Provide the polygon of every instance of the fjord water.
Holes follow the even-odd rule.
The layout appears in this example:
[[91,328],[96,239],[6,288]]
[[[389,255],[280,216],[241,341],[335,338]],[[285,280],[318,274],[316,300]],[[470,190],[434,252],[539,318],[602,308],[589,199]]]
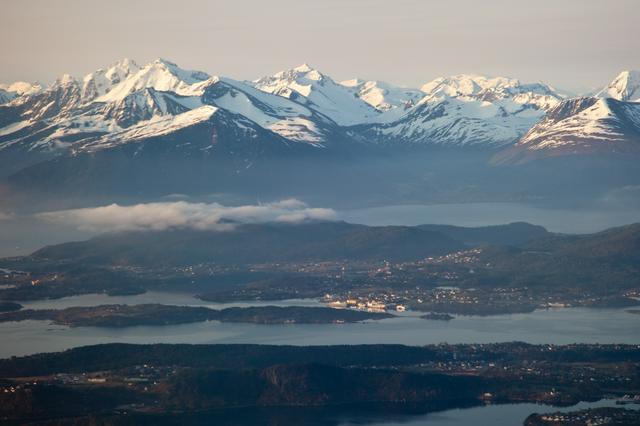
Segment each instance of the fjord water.
[[[567,412],[592,408],[609,407],[616,407],[615,400],[603,400],[594,402],[581,402],[575,405],[567,407],[555,407],[547,405],[528,403],[492,405],[479,406],[469,408],[455,409],[432,413],[420,416],[403,416],[390,421],[373,421],[367,424],[378,426],[442,426],[465,425],[504,426],[522,425],[525,419],[532,413],[557,412]],[[358,424],[363,424],[363,422],[355,422],[348,420],[339,425],[346,426]]]
[[[69,327],[54,325],[46,321],[29,321],[0,323],[0,333],[3,337],[3,344],[0,348],[0,357],[56,351],[86,345],[111,342],[138,343],[242,343],[304,345],[368,344],[389,343],[416,345],[447,343],[483,343],[521,341],[534,344],[609,343],[640,344],[640,316],[621,309],[566,308],[562,309],[539,310],[531,313],[480,317],[474,316],[458,316],[449,322],[420,319],[417,313],[408,312],[396,318],[349,324],[293,324],[267,325],[232,323],[222,323],[215,321],[165,326],[147,326],[120,328]],[[46,301],[24,302],[25,307],[37,309],[52,308],[60,309],[71,306],[91,306],[114,303],[130,304],[157,303],[208,307],[218,309],[233,306],[249,306],[257,303],[222,304],[205,302],[185,294],[151,292],[142,295],[110,297],[105,295],[86,295]],[[259,305],[319,306],[321,302],[306,299],[275,302],[260,302]]]
[[[464,408],[447,409],[443,406],[391,404],[367,404],[324,407],[319,406],[303,407],[256,407],[249,410],[245,408],[237,408],[200,412],[196,411],[173,415],[168,418],[162,417],[153,420],[157,426],[179,424],[208,425],[213,424],[225,426],[232,425],[260,426],[287,425],[340,426],[368,425],[373,426],[488,426],[520,426],[531,413],[566,412],[585,409],[617,406],[614,399],[604,399],[596,402],[582,402],[568,407],[556,407],[548,405],[529,403],[490,405],[476,405]],[[637,409],[637,405],[626,408]]]

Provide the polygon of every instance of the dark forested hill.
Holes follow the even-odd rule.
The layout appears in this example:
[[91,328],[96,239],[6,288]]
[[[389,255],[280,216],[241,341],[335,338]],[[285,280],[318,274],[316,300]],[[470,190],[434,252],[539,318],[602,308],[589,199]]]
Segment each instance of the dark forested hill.
[[519,245],[534,239],[550,235],[544,227],[530,224],[525,222],[515,222],[510,224],[478,227],[464,227],[449,225],[434,225],[430,224],[417,226],[421,229],[434,232],[439,232],[452,238],[473,246],[484,245]]
[[35,258],[60,260],[67,259],[100,264],[127,265],[172,265],[193,264],[201,262],[213,262],[221,264],[238,264],[285,261],[336,260],[340,259],[361,260],[414,260],[428,256],[441,255],[462,248],[463,244],[441,233],[412,227],[396,226],[371,227],[340,222],[316,222],[295,225],[283,224],[262,224],[238,226],[235,230],[227,232],[176,230],[157,232],[138,232],[103,235],[86,241],[69,243],[44,248],[32,254]]

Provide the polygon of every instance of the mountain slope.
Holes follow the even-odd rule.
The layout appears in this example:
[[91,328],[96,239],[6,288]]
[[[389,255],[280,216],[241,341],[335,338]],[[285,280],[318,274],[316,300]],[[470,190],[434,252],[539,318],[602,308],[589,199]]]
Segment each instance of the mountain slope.
[[[247,84],[229,79],[216,77],[197,71],[182,70],[175,63],[160,59],[141,67],[131,60],[125,59],[105,69],[90,73],[81,80],[65,75],[45,90],[29,92],[0,107],[0,165],[4,177],[39,162],[80,152],[112,148],[117,140],[118,145],[129,142],[128,138],[139,139],[138,135],[162,136],[156,133],[159,123],[176,122],[182,126],[190,122],[191,115],[179,117],[208,105],[245,118],[233,121],[240,127],[237,135],[255,140],[277,140],[276,135],[281,135],[280,143],[299,142],[312,146],[325,146],[331,143],[338,144],[347,138],[340,127],[327,117],[291,100],[262,92]],[[259,133],[275,133],[269,137],[255,139],[255,126],[264,128]],[[240,146],[246,141],[238,140]]]
[[497,155],[494,160],[499,163],[519,163],[546,157],[579,154],[607,154],[640,152],[640,103],[624,102],[609,98],[584,97],[565,100],[553,109],[538,123],[533,127],[512,147]]
[[205,89],[202,98],[202,102],[240,114],[252,120],[264,128],[292,141],[304,143],[314,146],[325,146],[334,142],[338,142],[345,138],[342,129],[334,122],[326,116],[304,105],[283,97],[263,92],[246,83],[227,78],[219,78]]
[[255,176],[264,173],[269,167],[264,163],[273,158],[286,158],[297,153],[295,144],[265,129],[243,116],[207,105],[182,113],[157,117],[115,132],[85,138],[75,143],[69,152],[24,168],[8,177],[6,182],[17,194],[33,192],[38,196],[49,193],[56,193],[66,197],[76,195],[118,193],[130,196],[148,196],[178,192],[229,191],[237,190],[239,185],[254,185]]
[[480,262],[491,264],[496,273],[505,272],[511,276],[515,285],[534,287],[539,286],[552,285],[556,287],[579,288],[608,293],[617,288],[632,288],[638,285],[640,280],[640,224],[636,223],[592,234],[582,235],[551,235],[527,242],[519,248],[484,250],[480,255]]

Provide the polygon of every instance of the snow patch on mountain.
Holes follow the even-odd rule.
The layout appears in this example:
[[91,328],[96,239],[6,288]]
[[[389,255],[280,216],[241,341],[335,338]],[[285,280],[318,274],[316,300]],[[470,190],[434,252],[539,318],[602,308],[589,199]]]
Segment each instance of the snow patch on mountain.
[[[0,136],[5,136],[10,135],[30,126],[32,122],[28,120],[24,120],[22,121],[16,122],[2,128],[0,128]],[[0,145],[0,149],[2,149],[2,145]]]
[[121,144],[148,138],[166,135],[191,126],[209,120],[219,109],[212,106],[205,105],[198,108],[177,115],[157,116],[147,121],[143,121],[126,129],[114,132],[98,138],[97,140],[83,145],[80,149],[81,151],[90,152],[114,147]]

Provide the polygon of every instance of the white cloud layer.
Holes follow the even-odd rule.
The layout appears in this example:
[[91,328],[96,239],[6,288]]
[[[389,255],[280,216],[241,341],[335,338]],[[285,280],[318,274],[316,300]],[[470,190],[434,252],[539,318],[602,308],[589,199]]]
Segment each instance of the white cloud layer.
[[311,208],[301,201],[294,199],[289,199],[276,202],[257,205],[227,206],[216,203],[191,203],[183,201],[148,203],[125,206],[115,204],[99,207],[41,213],[37,217],[49,221],[73,225],[82,230],[105,232],[117,231],[162,230],[173,228],[204,230],[231,230],[238,223],[286,222],[291,223],[313,220],[333,220],[336,215],[334,210],[323,208]]

